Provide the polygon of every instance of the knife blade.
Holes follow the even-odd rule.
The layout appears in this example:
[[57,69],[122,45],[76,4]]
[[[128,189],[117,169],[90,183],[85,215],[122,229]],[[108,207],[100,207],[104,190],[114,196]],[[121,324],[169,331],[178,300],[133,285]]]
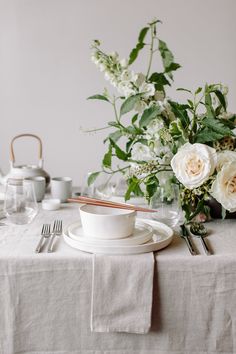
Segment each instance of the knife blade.
[[194,248],[189,236],[190,236],[189,232],[187,228],[183,223],[181,226],[180,224],[180,237],[184,239],[188,247],[190,254],[194,256],[195,255],[197,255],[197,253],[195,249]]

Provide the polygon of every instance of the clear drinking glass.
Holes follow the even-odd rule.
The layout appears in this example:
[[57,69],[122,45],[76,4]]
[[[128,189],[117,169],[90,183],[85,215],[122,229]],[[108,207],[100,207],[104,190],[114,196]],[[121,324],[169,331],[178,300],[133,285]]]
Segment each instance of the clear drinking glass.
[[152,214],[152,218],[165,224],[171,227],[176,226],[181,218],[181,211],[179,195],[179,190],[178,186],[173,184],[168,183],[164,186],[159,186],[156,191],[156,192],[152,198],[151,203],[151,208],[157,210],[157,212]]
[[38,211],[38,206],[36,200],[33,183],[31,181],[27,180],[20,179],[10,178],[7,182],[5,197],[4,206],[5,215],[10,223],[17,224],[21,225],[30,223],[35,217]]
[[83,180],[83,182],[81,190],[81,195],[101,199],[109,199],[112,197],[114,190],[115,184],[113,180],[110,175],[103,173],[100,174],[93,183],[88,186],[88,179],[92,172],[88,172],[90,173],[87,173]]

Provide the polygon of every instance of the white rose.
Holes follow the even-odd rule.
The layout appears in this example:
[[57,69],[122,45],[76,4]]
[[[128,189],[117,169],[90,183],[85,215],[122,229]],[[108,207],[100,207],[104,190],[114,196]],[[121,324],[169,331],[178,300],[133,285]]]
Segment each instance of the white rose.
[[153,155],[149,147],[143,144],[138,142],[132,148],[131,156],[132,160],[141,161],[146,161],[151,160],[153,159]]
[[220,171],[224,165],[230,162],[236,161],[236,152],[234,151],[227,150],[217,153],[217,165],[216,167],[217,171]]
[[219,173],[218,171],[218,173],[216,179],[213,183],[212,187],[211,194],[224,208],[231,212],[235,212],[236,210],[236,161],[235,161],[225,164]]
[[217,159],[216,150],[206,145],[198,143],[193,144],[185,143],[174,156],[171,161],[171,166],[178,180],[186,187],[190,189],[196,188],[203,184],[213,173],[215,169]]

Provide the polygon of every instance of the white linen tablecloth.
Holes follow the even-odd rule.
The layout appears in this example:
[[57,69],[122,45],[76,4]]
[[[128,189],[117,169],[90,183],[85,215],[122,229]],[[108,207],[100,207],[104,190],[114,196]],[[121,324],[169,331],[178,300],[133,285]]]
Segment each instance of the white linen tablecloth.
[[199,240],[194,241],[203,255],[192,257],[185,244],[177,235],[169,247],[157,253],[154,280],[154,288],[151,331],[147,334],[111,333],[92,333],[90,327],[92,260],[93,256],[73,249],[66,245],[62,239],[57,240],[55,253],[34,254],[34,249],[39,239],[42,223],[51,222],[57,218],[62,218],[64,224],[75,221],[78,217],[78,207],[71,204],[56,212],[41,212],[33,224],[19,227],[0,227],[0,354],[153,354],[227,354],[236,353],[236,236],[234,220],[216,221],[206,225],[212,232],[208,239],[215,253],[215,256],[205,256]]

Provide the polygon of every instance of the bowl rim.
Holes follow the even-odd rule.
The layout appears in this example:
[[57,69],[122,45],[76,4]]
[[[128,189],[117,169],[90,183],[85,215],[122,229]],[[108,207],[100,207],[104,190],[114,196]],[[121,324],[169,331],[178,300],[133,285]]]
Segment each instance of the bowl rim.
[[[94,215],[95,217],[99,216],[98,217],[102,216],[103,217],[110,217],[108,218],[116,217],[129,216],[136,215],[136,211],[134,210],[125,209],[121,209],[115,208],[107,207],[92,205],[85,204],[80,207],[80,211],[84,212],[86,214]],[[106,209],[111,209],[117,211],[117,214],[108,214],[92,213],[85,209],[87,209],[91,207],[98,207]],[[123,213],[118,213],[118,211],[120,211]]]

